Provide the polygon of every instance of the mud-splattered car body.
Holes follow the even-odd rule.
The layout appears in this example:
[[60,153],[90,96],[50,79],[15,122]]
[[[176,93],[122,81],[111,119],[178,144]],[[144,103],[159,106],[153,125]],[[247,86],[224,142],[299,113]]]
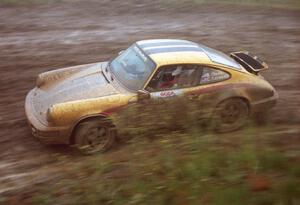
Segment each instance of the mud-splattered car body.
[[[73,136],[76,126],[87,119],[96,117],[109,118],[110,114],[131,103],[135,103],[144,98],[161,99],[180,96],[204,102],[210,100],[210,107],[214,108],[226,99],[237,98],[243,100],[247,105],[251,113],[265,111],[274,106],[278,96],[273,87],[259,74],[260,70],[266,69],[267,65],[256,57],[246,52],[231,53],[231,57],[203,45],[184,40],[168,39],[138,41],[125,51],[120,53],[114,61],[83,65],[50,71],[39,75],[34,89],[29,92],[26,98],[25,108],[27,117],[32,130],[32,134],[46,143],[69,144],[74,142]],[[125,55],[132,56],[133,60]],[[140,63],[144,69],[140,69]]]

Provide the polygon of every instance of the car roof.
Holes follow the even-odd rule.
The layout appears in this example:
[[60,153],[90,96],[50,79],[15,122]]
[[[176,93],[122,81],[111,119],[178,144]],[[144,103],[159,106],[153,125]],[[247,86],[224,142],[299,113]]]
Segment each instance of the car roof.
[[209,64],[213,63],[205,52],[201,45],[187,40],[173,39],[153,39],[149,40],[144,40],[136,42],[140,49],[142,49],[146,55],[147,55],[158,65],[177,64],[198,63]]

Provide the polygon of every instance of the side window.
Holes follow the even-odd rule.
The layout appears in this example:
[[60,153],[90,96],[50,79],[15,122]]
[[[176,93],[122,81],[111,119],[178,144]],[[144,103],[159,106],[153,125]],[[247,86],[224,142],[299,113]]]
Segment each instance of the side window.
[[230,78],[230,75],[226,72],[220,70],[207,67],[203,67],[203,69],[200,80],[199,84],[201,85],[206,84],[218,82],[225,80]]
[[149,83],[149,84],[146,89],[149,91],[157,91],[174,89],[178,89],[182,88],[189,87],[196,85],[199,78],[196,77],[200,75],[198,73],[200,70],[198,65],[167,65],[169,66],[164,66],[158,69],[158,70],[153,77]]

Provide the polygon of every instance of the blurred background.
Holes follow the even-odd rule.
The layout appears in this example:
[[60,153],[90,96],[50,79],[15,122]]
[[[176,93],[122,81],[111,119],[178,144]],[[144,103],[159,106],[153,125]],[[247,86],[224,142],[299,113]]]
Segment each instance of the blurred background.
[[[134,0],[0,0],[0,194],[0,204],[205,204],[282,204],[293,205],[300,204],[300,35],[300,0],[154,0],[150,1]],[[79,155],[66,146],[45,146],[32,137],[26,123],[24,111],[24,100],[28,91],[35,86],[35,80],[38,74],[46,71],[68,66],[104,61],[112,58],[135,41],[153,38],[172,38],[185,39],[202,43],[227,53],[240,50],[249,50],[268,62],[270,69],[262,74],[278,91],[280,99],[265,125],[250,125],[242,130],[227,134],[201,133],[191,126],[188,132],[150,133],[159,137],[133,137],[128,141],[122,142],[111,151],[105,154],[85,157]]]

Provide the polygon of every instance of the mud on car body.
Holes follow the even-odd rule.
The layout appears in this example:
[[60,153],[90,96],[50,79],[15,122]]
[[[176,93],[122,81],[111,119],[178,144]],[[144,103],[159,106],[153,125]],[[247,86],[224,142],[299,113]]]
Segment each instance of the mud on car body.
[[131,104],[147,99],[157,99],[181,96],[182,97],[197,100],[202,103],[209,99],[212,110],[211,117],[215,119],[217,131],[232,131],[243,126],[250,114],[267,111],[274,106],[278,97],[276,91],[260,74],[261,70],[267,69],[267,64],[248,52],[236,52],[228,56],[221,52],[200,44],[185,40],[170,39],[141,40],[135,43],[110,62],[103,62],[59,69],[40,74],[37,79],[36,87],[27,94],[25,106],[26,115],[34,136],[46,143],[53,144],[75,144],[84,153],[88,154],[109,149],[116,138],[115,126],[108,116],[112,113]]

